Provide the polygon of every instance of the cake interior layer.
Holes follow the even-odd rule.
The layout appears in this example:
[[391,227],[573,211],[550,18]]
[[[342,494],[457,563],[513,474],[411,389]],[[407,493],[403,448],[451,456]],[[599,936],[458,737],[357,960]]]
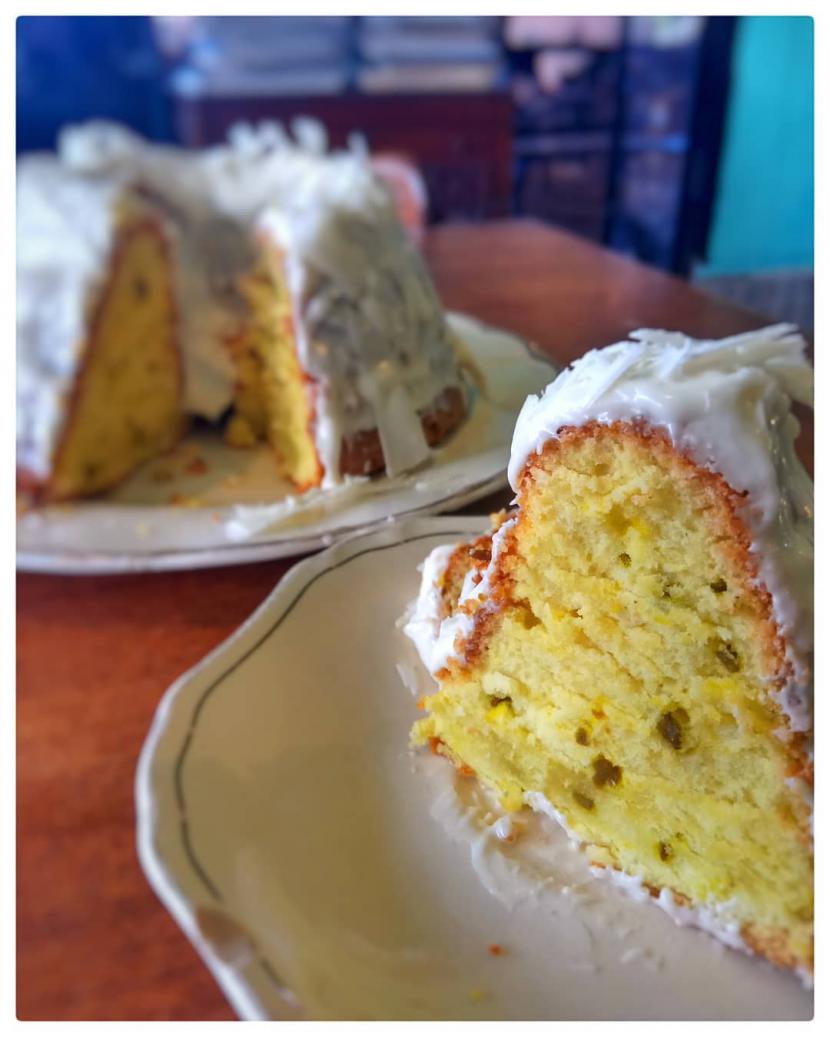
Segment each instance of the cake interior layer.
[[298,360],[290,298],[283,274],[280,256],[264,246],[256,271],[246,277],[241,287],[249,308],[250,320],[242,337],[232,348],[237,367],[236,413],[229,426],[228,437],[231,443],[246,446],[257,439],[265,438],[274,450],[281,473],[301,490],[320,484],[323,474],[313,433],[314,417],[309,385]]
[[439,693],[426,700],[430,715],[415,728],[415,741],[439,738],[450,756],[468,765],[500,794],[507,809],[518,809],[527,792],[543,792],[599,863],[617,867],[696,904],[717,905],[751,943],[782,965],[807,965],[811,960],[812,866],[806,806],[786,782],[799,763],[793,749],[773,732],[785,724],[770,695],[770,680],[782,663],[763,594],[752,588],[746,555],[737,543],[727,484],[675,454],[666,441],[630,428],[593,426],[551,442],[527,472],[520,493],[520,518],[505,544],[495,587],[506,608],[480,622],[466,666],[452,664]]
[[181,370],[171,286],[172,271],[167,246],[159,229],[147,219],[124,227],[116,243],[109,282],[105,285],[92,320],[79,375],[72,396],[63,438],[57,449],[53,472],[45,494],[53,500],[91,495],[116,485],[140,464],[171,447],[182,434]]

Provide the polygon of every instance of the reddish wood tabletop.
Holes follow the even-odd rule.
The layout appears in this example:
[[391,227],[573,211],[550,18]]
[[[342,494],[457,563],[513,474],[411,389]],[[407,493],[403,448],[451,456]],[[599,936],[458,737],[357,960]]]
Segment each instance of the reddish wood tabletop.
[[[137,757],[159,699],[170,683],[231,633],[263,599],[293,562],[278,561],[238,567],[174,573],[95,577],[57,577],[22,573],[18,578],[17,817],[17,1011],[21,1019],[230,1019],[234,1015],[193,949],[150,890],[139,867],[135,851],[133,785]],[[569,362],[591,347],[604,345],[641,326],[669,327],[710,338],[762,325],[759,317],[713,300],[684,283],[618,257],[575,238],[531,222],[507,222],[440,228],[429,233],[425,250],[445,305],[521,334],[560,362]],[[811,427],[804,429],[802,456],[811,461]],[[466,510],[485,513],[491,501]]]

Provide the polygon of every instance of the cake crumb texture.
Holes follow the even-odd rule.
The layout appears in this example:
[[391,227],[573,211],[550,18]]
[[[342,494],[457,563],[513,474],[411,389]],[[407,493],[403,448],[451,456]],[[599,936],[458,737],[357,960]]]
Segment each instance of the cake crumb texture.
[[[744,500],[721,475],[696,463],[674,446],[665,432],[638,421],[565,427],[528,460],[521,475],[515,519],[486,578],[490,584],[462,649],[439,674],[440,690],[424,702],[429,714],[412,729],[415,744],[430,743],[496,790],[506,810],[519,810],[532,792],[544,794],[573,834],[609,866],[639,878],[648,890],[668,890],[676,904],[702,906],[740,934],[745,945],[783,967],[812,970],[812,858],[810,805],[791,779],[813,780],[804,735],[792,731],[776,694],[788,679],[790,666],[741,510]],[[486,537],[458,550],[450,561],[448,612],[456,605],[461,582],[488,550]]]

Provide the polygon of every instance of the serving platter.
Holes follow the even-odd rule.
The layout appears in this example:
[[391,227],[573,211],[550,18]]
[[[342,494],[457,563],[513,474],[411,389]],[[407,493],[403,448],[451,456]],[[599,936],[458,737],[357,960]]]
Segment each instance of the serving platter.
[[372,528],[399,516],[453,511],[506,486],[506,467],[515,418],[526,396],[543,388],[556,375],[556,368],[520,338],[457,313],[448,316],[461,352],[468,383],[469,418],[447,443],[432,452],[431,462],[423,469],[393,478],[349,479],[340,487],[297,495],[278,477],[269,449],[238,450],[227,446],[215,429],[193,432],[169,454],[146,465],[127,482],[98,500],[46,507],[22,513],[17,522],[17,565],[22,570],[80,574],[170,570],[219,566],[302,554],[327,545],[345,535]]
[[637,903],[592,873],[587,860],[551,820],[527,813],[506,817],[474,779],[460,777],[445,759],[408,748],[408,729],[419,714],[415,701],[432,686],[399,622],[418,590],[418,565],[437,544],[462,541],[487,527],[486,518],[413,518],[350,537],[294,567],[245,625],[165,693],[141,755],[136,780],[138,854],[150,883],[201,956],[242,1019],[808,1019],[813,998],[796,979],[759,960],[729,950],[701,931],[680,927],[650,903]]

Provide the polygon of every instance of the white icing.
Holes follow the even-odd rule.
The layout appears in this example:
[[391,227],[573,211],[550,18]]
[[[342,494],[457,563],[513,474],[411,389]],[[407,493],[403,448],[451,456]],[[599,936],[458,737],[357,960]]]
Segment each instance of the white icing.
[[451,543],[434,548],[419,567],[422,574],[419,594],[414,604],[409,617],[403,626],[403,632],[413,642],[424,665],[430,673],[435,673],[443,667],[453,647],[451,639],[447,644],[447,637],[455,634],[447,634],[442,641],[441,632],[442,623],[441,616],[442,599],[439,580],[457,546]]
[[602,868],[592,867],[591,871],[596,877],[611,882],[636,902],[657,904],[678,926],[692,926],[708,933],[730,948],[752,955],[753,951],[746,943],[740,933],[740,923],[734,918],[732,902],[712,902],[705,905],[685,906],[677,903],[670,889],[662,888],[657,897],[653,897],[641,878],[610,867]]
[[80,178],[69,175],[50,157],[37,155],[22,159],[17,174],[17,414],[18,464],[40,478],[48,474],[57,427],[62,419],[65,401],[73,379],[87,321],[112,244],[111,231],[113,212],[123,186],[116,181],[102,177]]
[[569,827],[563,814],[540,792],[529,791],[523,794],[523,801],[534,811],[545,815],[558,823],[573,846],[581,847],[582,843]]
[[412,618],[403,626],[404,633],[413,641],[424,664],[432,674],[436,674],[454,660],[463,659],[463,643],[473,630],[475,613],[482,605],[486,606],[491,587],[490,578],[495,562],[503,549],[505,536],[517,519],[511,519],[502,524],[492,538],[490,563],[479,580],[477,571],[471,569],[466,573],[456,609],[444,619],[440,618],[441,604],[440,579],[457,545],[443,545],[433,550],[422,565],[422,578],[418,597],[413,607]]
[[18,181],[19,412],[21,417],[19,463],[39,476],[47,474],[84,334],[86,309],[99,287],[115,237],[114,207],[125,191],[140,189],[176,230],[176,292],[183,344],[185,411],[215,421],[232,402],[235,374],[226,341],[244,327],[247,313],[236,284],[255,259],[254,233],[274,234],[286,254],[300,358],[315,382],[315,434],[328,485],[340,481],[339,460],[343,436],[378,427],[388,471],[393,474],[416,467],[430,456],[417,414],[450,386],[461,386],[443,313],[422,262],[397,220],[387,191],[373,172],[364,147],[327,155],[323,129],[308,120],[297,120],[294,143],[277,124],[233,127],[227,144],[196,152],[149,144],[121,126],[97,121],[62,131],[58,156],[34,156],[20,162]]
[[701,465],[721,473],[734,490],[748,492],[742,514],[752,534],[760,581],[772,595],[775,619],[786,643],[793,674],[778,699],[794,731],[810,730],[812,723],[811,653],[813,646],[813,485],[796,456],[794,446],[799,426],[790,409],[792,399],[811,404],[813,373],[804,356],[805,340],[790,325],[779,325],[721,340],[697,341],[679,333],[650,330],[634,331],[632,340],[589,352],[562,374],[538,397],[527,398],[515,426],[508,476],[515,490],[525,463],[565,426],[639,419],[666,430],[673,444]]
[[293,302],[298,349],[302,365],[317,381],[316,408],[326,432],[318,438],[318,448],[328,480],[336,479],[341,439],[362,429],[378,428],[388,474],[393,475],[415,468],[430,456],[418,415],[448,386],[459,383],[448,331],[436,294],[421,260],[397,220],[384,193],[360,192],[347,177],[330,181],[326,195],[296,197],[289,206],[268,208],[259,221],[260,230],[272,236],[287,258],[288,280]]

